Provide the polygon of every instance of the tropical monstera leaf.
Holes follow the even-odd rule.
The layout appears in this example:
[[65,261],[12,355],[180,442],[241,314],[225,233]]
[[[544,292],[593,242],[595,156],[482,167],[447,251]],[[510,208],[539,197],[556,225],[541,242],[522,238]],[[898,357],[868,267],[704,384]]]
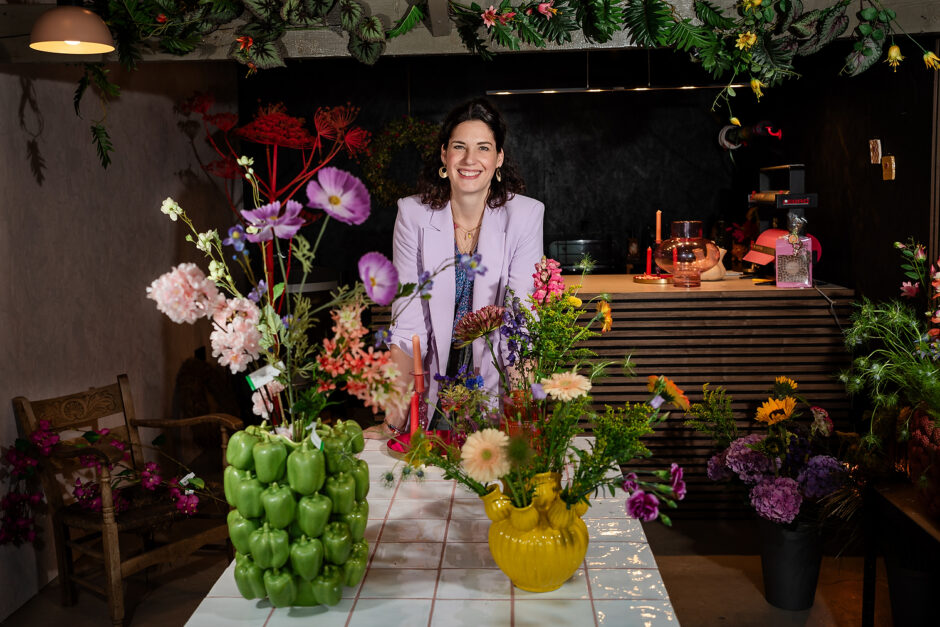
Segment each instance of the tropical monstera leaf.
[[665,44],[669,25],[673,22],[670,7],[662,0],[627,0],[624,9],[624,22],[630,35],[638,45],[652,47]]

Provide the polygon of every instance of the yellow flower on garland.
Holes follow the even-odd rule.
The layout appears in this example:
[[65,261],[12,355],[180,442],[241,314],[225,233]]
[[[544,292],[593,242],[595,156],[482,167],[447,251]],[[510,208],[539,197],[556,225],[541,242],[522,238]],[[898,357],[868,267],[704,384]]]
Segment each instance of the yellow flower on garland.
[[757,40],[757,35],[749,31],[738,35],[736,42],[736,48],[743,50],[747,50],[754,46]]
[[607,301],[602,300],[597,302],[597,312],[603,316],[603,321],[601,331],[603,333],[610,331],[612,327],[612,320],[611,307]]
[[755,78],[750,80],[750,86],[752,90],[755,94],[758,101],[759,101],[763,94],[761,88],[767,86],[759,80]]
[[743,0],[742,5],[745,12],[756,9],[762,4],[762,0]]
[[776,399],[770,398],[759,407],[757,411],[756,420],[763,422],[769,425],[773,425],[788,419],[791,417],[796,406],[796,400],[789,396],[783,399]]
[[738,127],[742,126],[740,120],[736,117],[730,117],[729,122],[733,125]]
[[924,63],[928,69],[940,69],[940,59],[937,55],[932,52],[926,52],[923,56]]
[[899,64],[904,58],[901,54],[900,48],[896,45],[893,45],[889,48],[886,61],[895,73]]

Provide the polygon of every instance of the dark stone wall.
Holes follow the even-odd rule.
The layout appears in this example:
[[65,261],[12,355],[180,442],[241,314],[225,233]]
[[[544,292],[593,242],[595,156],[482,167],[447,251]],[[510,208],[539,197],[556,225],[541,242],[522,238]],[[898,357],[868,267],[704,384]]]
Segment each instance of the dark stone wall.
[[[663,210],[665,233],[672,219],[702,219],[709,234],[719,219],[727,225],[744,219],[749,191],[757,188],[759,167],[792,163],[806,163],[806,190],[820,194],[820,208],[809,211],[809,230],[821,240],[825,254],[816,269],[817,278],[854,287],[875,297],[896,294],[896,258],[890,243],[916,233],[924,241],[928,221],[932,78],[914,52],[895,74],[883,63],[856,79],[837,76],[845,50],[841,43],[832,52],[807,59],[798,67],[804,78],[767,91],[759,105],[748,88],[739,89],[731,108],[746,126],[766,119],[785,131],[782,140],[763,138],[729,154],[718,146],[717,135],[730,116],[726,107],[711,109],[717,90],[704,90],[491,96],[510,124],[507,152],[520,167],[531,195],[546,203],[545,242],[584,238],[610,241],[614,263],[611,272],[625,272],[625,241],[636,237],[642,251],[651,242],[655,210]],[[590,53],[549,52],[503,55],[490,63],[472,56],[386,57],[369,68],[349,59],[294,60],[285,69],[263,72],[240,82],[240,112],[248,118],[259,105],[283,100],[292,114],[310,117],[317,106],[350,102],[362,108],[357,122],[374,133],[405,114],[438,122],[452,106],[489,90],[539,88],[701,84],[714,83],[683,56],[667,51],[597,51]],[[319,258],[352,279],[359,254],[372,249],[390,253],[395,207],[374,205],[372,218],[359,228],[332,224]],[[898,161],[898,180],[882,182],[879,168],[868,163],[868,139],[878,137]],[[415,180],[419,165],[415,151],[402,150],[389,175],[406,183]],[[361,175],[361,165],[342,157],[333,163]]]

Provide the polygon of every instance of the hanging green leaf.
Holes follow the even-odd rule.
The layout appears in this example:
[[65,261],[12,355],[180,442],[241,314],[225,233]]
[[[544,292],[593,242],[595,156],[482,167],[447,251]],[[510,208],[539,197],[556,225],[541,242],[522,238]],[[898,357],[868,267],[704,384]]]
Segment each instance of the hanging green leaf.
[[279,19],[282,2],[279,0],[242,0],[246,8],[261,21],[274,21]]
[[93,141],[95,145],[99,160],[103,168],[107,168],[111,162],[109,153],[113,152],[113,149],[108,132],[102,123],[98,122],[91,126]]
[[861,50],[854,50],[847,56],[842,72],[850,76],[855,76],[863,72],[868,69],[880,59],[883,49],[884,40],[879,41],[875,41],[870,38],[865,38],[862,42]]
[[415,4],[411,6],[407,12],[398,20],[393,28],[386,32],[386,38],[391,39],[400,36],[410,31],[418,25],[425,16],[426,5]]
[[301,17],[301,13],[303,9],[303,5],[302,0],[284,0],[279,13],[281,19],[289,23],[294,23]]
[[206,18],[218,24],[224,24],[233,20],[243,12],[244,8],[242,3],[237,0],[200,0],[200,4],[208,5],[206,14]]
[[517,15],[511,22],[517,33],[521,41],[534,46],[541,48],[546,46],[546,42],[539,32],[533,27],[530,17],[523,15]]
[[178,37],[166,34],[159,40],[160,49],[171,54],[182,56],[194,51],[202,41],[202,35],[196,31],[184,36]]
[[75,112],[77,116],[81,117],[80,109],[80,105],[82,98],[90,83],[87,69],[80,79],[73,97],[73,103]]
[[580,25],[585,37],[589,41],[603,43],[609,41],[620,28],[623,20],[623,11],[617,3],[620,0],[585,0],[577,4],[576,11],[576,22]]
[[274,42],[280,39],[286,30],[284,23],[279,21],[274,23],[260,22],[247,22],[236,31],[236,36],[247,35],[253,39],[252,47],[260,43]]
[[800,17],[803,11],[803,7],[802,0],[780,0],[780,11],[782,18],[776,30],[779,33],[785,33],[790,27],[796,19]]
[[458,15],[457,23],[457,29],[458,35],[463,43],[471,53],[478,54],[483,60],[492,60],[493,54],[488,48],[485,41],[480,36],[478,32],[479,24],[476,20],[468,19],[462,15]]
[[653,47],[663,45],[667,36],[667,30],[673,21],[670,7],[662,0],[627,0],[624,9],[624,22],[628,33],[639,46]]
[[699,48],[706,47],[715,36],[711,30],[692,24],[691,19],[685,19],[685,20],[674,22],[668,32],[666,43],[680,51],[686,51],[692,48]]
[[340,0],[340,24],[343,30],[352,33],[356,30],[356,27],[362,18],[363,14],[362,6],[354,0]]
[[347,49],[354,58],[367,65],[373,65],[381,55],[385,48],[385,42],[370,42],[362,39],[354,33],[350,33]]
[[729,30],[735,28],[735,23],[733,19],[724,16],[723,9],[712,3],[705,0],[697,0],[694,4],[694,9],[696,16],[705,24],[714,28],[725,30]]
[[511,50],[518,50],[520,41],[511,28],[496,22],[492,27],[488,29],[491,39],[500,45]]
[[376,16],[369,16],[362,19],[357,26],[356,31],[358,36],[365,41],[372,43],[384,42],[386,38],[384,28],[380,19]]
[[309,17],[325,17],[336,4],[336,0],[304,0],[305,11]]
[[247,61],[254,64],[257,69],[268,69],[285,66],[281,52],[278,49],[278,45],[274,42],[261,42],[255,41],[253,45],[244,51],[244,55]]

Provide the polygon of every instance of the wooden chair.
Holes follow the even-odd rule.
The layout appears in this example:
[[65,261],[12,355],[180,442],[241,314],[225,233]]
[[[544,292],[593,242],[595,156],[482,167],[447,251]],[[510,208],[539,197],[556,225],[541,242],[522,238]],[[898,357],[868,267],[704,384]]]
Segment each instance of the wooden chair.
[[[200,513],[213,509],[215,519],[205,524],[187,524],[184,536],[176,523],[183,518],[167,495],[151,492],[138,486],[127,488],[131,506],[125,511],[116,515],[109,466],[126,454],[110,443],[117,439],[126,443],[130,458],[123,464],[141,471],[145,463],[138,427],[175,428],[214,424],[220,427],[223,465],[229,432],[242,428],[241,420],[226,414],[212,414],[188,419],[140,421],[136,419],[127,376],[119,375],[115,384],[70,395],[35,401],[22,397],[13,398],[14,413],[26,437],[40,428],[40,421],[49,421],[49,432],[60,434],[60,442],[49,457],[40,459],[40,476],[52,519],[63,605],[74,604],[77,584],[107,597],[112,625],[121,626],[124,620],[124,579],[148,567],[187,556],[205,545],[225,543],[228,536],[224,516],[228,509],[224,501],[201,498]],[[101,487],[101,512],[84,509],[70,496],[76,473],[82,466],[78,458],[92,454],[101,464],[94,477]],[[78,448],[69,443],[84,442],[83,433],[101,429],[101,419],[116,415],[123,416],[122,424],[111,427],[107,437],[90,446]],[[164,480],[172,477],[173,470],[160,460]],[[129,542],[132,533],[138,537],[138,543]]]

